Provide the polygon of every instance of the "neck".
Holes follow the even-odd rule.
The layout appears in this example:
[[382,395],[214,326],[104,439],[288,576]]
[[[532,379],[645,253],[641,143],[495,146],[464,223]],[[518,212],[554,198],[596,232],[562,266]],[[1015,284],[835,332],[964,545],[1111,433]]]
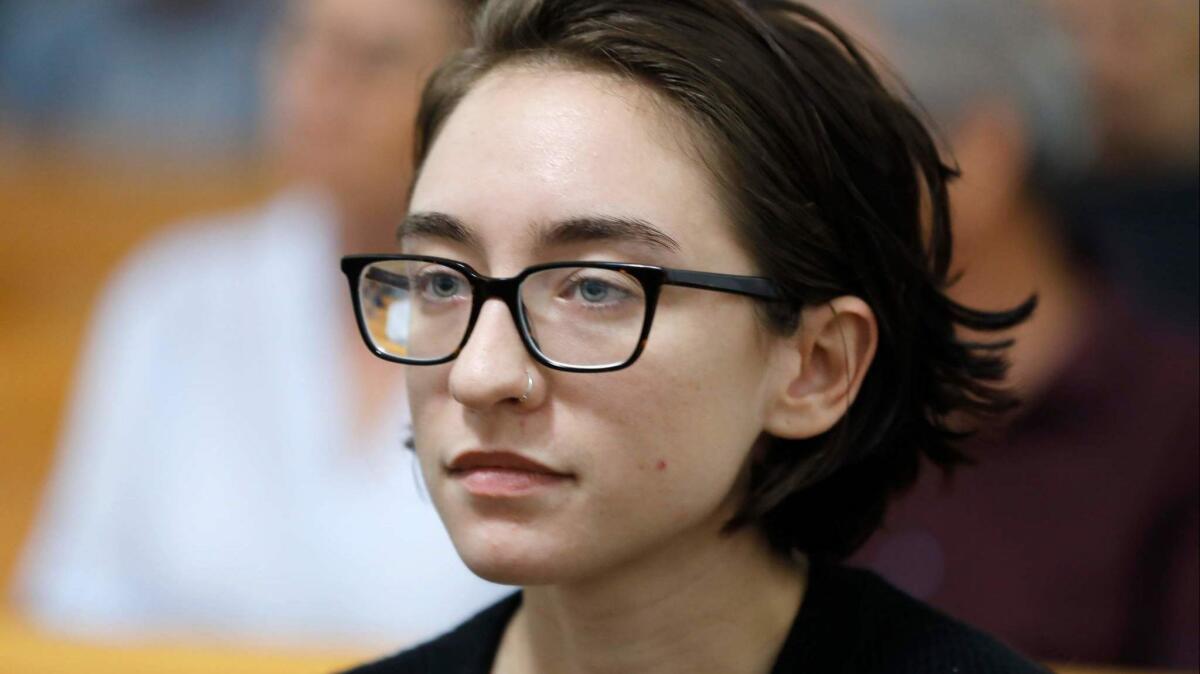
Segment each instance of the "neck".
[[976,245],[975,250],[987,252],[965,261],[963,278],[949,291],[955,300],[975,308],[998,310],[1014,307],[1036,292],[1039,306],[1030,320],[1005,334],[988,333],[971,337],[989,339],[1012,336],[1016,341],[1008,353],[1012,364],[1006,381],[1024,398],[1041,392],[1063,367],[1081,339],[1087,310],[1085,278],[1074,262],[1057,228],[1046,213],[1031,202],[1012,210],[1004,227],[995,227],[994,235]]
[[526,588],[523,603],[505,635],[497,661],[496,672],[567,672],[595,674],[634,672],[654,673],[710,671],[762,674],[770,670],[798,612],[807,577],[805,565],[784,560],[770,550],[758,531],[744,530],[723,538],[714,532],[709,546],[679,546],[675,554],[666,553],[637,563],[601,579],[575,584]]

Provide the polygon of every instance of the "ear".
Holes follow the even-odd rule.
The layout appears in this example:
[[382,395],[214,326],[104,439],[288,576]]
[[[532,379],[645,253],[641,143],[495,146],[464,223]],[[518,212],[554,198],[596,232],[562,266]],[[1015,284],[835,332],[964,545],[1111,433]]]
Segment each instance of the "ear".
[[780,374],[768,405],[764,430],[777,437],[795,439],[814,437],[832,428],[847,412],[857,394],[877,348],[878,330],[874,313],[863,300],[852,296],[843,296],[819,306],[803,309],[800,325],[794,335],[780,340],[778,345]]

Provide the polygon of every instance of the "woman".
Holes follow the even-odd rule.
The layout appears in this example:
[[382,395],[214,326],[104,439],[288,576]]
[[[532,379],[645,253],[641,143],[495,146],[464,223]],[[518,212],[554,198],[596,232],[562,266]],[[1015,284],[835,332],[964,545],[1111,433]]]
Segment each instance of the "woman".
[[443,67],[425,91],[410,213],[398,231],[403,255],[345,258],[363,337],[378,356],[406,364],[416,450],[434,503],[466,565],[484,578],[525,588],[437,641],[359,670],[366,672],[1016,672],[1039,671],[989,638],[902,595],[868,574],[834,565],[877,527],[889,495],[911,483],[922,455],[946,468],[961,462],[950,417],[1006,409],[1013,401],[991,384],[1004,373],[998,346],[957,342],[955,328],[994,329],[1014,326],[1032,307],[994,314],[961,307],[943,296],[950,243],[946,182],[954,172],[940,162],[933,140],[905,105],[890,95],[843,33],[800,4],[726,0],[496,0],[478,17],[476,46]]

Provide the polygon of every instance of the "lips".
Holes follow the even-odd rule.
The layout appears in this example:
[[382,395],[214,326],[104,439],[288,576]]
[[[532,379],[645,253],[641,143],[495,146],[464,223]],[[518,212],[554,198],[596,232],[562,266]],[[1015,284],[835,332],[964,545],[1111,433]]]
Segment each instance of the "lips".
[[493,497],[516,497],[567,482],[573,476],[555,470],[531,458],[509,451],[468,451],[456,456],[447,467],[451,477],[460,482],[467,491],[476,496]]
[[448,466],[451,472],[456,472],[490,468],[511,470],[552,475],[566,476],[566,474],[556,471],[541,463],[517,453],[506,451],[468,451],[460,454],[454,458]]

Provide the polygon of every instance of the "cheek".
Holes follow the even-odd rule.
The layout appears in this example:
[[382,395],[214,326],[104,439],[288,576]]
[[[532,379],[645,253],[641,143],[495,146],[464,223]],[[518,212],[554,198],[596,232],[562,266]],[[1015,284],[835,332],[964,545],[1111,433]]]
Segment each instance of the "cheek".
[[743,437],[757,437],[759,423],[744,406],[724,396],[722,391],[709,385],[705,379],[660,372],[654,383],[646,387],[624,386],[614,391],[605,404],[594,406],[595,414],[604,421],[596,426],[609,428],[620,452],[626,452],[638,472],[677,478],[690,472],[693,467],[713,466],[715,452],[722,455],[739,454]]
[[605,447],[604,456],[592,455],[590,469],[622,489],[644,490],[645,494],[629,496],[632,501],[663,496],[663,501],[687,507],[698,499],[707,501],[724,500],[740,472],[750,448],[762,431],[760,371],[763,365],[751,343],[739,335],[717,335],[709,324],[707,332],[690,330],[687,334],[708,335],[710,339],[665,339],[648,347],[643,356],[630,368],[606,376],[596,384],[576,392],[564,386],[560,397],[567,406],[588,411],[580,426],[593,428],[595,445]]
[[406,382],[407,397],[411,415],[413,434],[418,449],[427,444],[426,438],[432,439],[439,429],[448,428],[448,420],[441,420],[448,412],[451,401],[447,393],[446,384],[448,373],[446,366],[406,367]]

